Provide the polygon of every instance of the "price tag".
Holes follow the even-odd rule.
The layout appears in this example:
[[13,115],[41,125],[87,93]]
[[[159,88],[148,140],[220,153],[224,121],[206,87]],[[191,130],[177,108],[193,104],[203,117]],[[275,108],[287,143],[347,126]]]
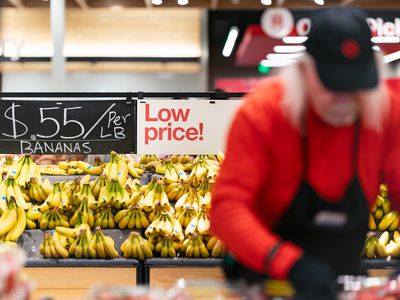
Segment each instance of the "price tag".
[[135,120],[134,111],[135,102],[123,100],[85,100],[73,101],[7,100],[0,100],[0,153],[43,154],[105,154],[113,150],[122,153],[136,153],[136,133],[134,129]]

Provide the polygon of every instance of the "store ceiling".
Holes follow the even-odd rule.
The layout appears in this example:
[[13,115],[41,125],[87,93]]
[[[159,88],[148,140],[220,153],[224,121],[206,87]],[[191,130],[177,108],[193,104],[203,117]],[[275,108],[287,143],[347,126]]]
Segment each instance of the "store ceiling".
[[[66,0],[67,7],[74,8],[90,9],[91,8],[103,8],[108,7],[114,9],[120,9],[125,7],[130,8],[135,8],[152,7],[157,8],[180,7],[175,0],[163,0],[163,4],[158,6],[152,5],[151,0]],[[261,4],[261,0],[189,0],[189,4],[184,7],[190,7],[216,9],[236,9],[240,10],[245,9],[263,9],[267,7]],[[325,0],[326,5],[349,4],[365,8],[381,8],[385,9],[394,8],[400,8],[399,0]],[[4,0],[0,2],[2,7],[34,8],[41,7],[48,7],[50,1],[46,0]],[[282,2],[284,7],[299,9],[320,8],[311,0],[273,0],[273,5],[276,5]]]

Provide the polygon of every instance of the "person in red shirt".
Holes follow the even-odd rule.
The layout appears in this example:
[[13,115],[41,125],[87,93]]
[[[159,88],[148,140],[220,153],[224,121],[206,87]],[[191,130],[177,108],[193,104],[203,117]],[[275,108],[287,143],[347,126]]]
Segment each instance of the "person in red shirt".
[[398,98],[384,85],[379,59],[372,49],[370,29],[363,11],[353,8],[329,8],[314,13],[304,57],[295,65],[283,71],[279,76],[267,79],[248,95],[235,117],[227,141],[226,156],[213,191],[213,206],[211,210],[211,229],[225,244],[229,253],[223,263],[228,280],[244,279],[251,283],[260,282],[268,278],[291,280],[300,299],[336,299],[334,280],[336,276],[364,274],[361,265],[361,257],[367,226],[369,208],[373,206],[381,182],[388,183],[394,208],[399,208],[400,192],[400,104]]

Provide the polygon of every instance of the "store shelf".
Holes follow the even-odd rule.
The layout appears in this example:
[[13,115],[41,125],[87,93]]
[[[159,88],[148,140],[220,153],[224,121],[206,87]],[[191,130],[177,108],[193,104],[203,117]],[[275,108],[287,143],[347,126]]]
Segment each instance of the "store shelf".
[[175,258],[156,258],[146,259],[143,264],[153,267],[222,267],[222,259],[216,258],[181,258],[177,257]]
[[365,269],[388,269],[386,268],[395,269],[400,269],[400,259],[363,259],[362,264]]
[[114,259],[73,259],[75,258],[58,259],[50,258],[52,259],[44,258],[28,258],[25,266],[28,267],[128,267],[137,266],[139,263],[139,261],[135,259],[116,258]]

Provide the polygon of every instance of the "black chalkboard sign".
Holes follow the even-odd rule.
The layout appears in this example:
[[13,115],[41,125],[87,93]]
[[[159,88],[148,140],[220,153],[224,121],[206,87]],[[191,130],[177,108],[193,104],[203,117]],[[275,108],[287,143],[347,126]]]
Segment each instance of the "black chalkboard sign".
[[0,153],[50,154],[104,154],[114,150],[120,153],[136,153],[136,133],[134,129],[135,121],[135,101],[117,100],[69,100],[65,101],[45,100],[0,100]]

